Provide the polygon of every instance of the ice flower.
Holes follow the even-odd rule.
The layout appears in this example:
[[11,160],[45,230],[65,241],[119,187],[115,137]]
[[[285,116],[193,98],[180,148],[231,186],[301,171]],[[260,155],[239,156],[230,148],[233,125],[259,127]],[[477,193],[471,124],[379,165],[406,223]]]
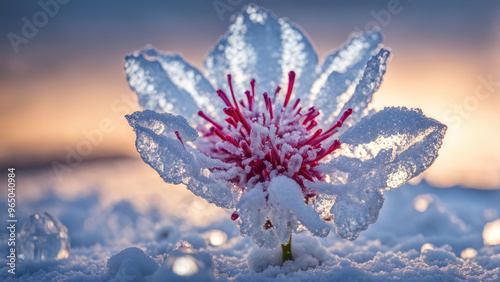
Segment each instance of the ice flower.
[[305,34],[298,26],[258,6],[250,5],[234,17],[228,32],[216,43],[205,60],[205,73],[200,72],[178,54],[162,53],[149,46],[126,57],[125,69],[131,89],[137,93],[139,102],[145,110],[126,116],[137,135],[136,146],[143,160],[158,172],[165,182],[184,185],[195,194],[218,206],[234,211],[231,217],[239,225],[242,236],[251,236],[256,244],[262,247],[275,247],[288,241],[291,234],[307,230],[313,235],[323,237],[328,235],[330,228],[328,221],[333,221],[336,233],[342,238],[352,240],[376,220],[384,200],[382,190],[398,187],[427,169],[435,160],[447,127],[416,109],[390,107],[377,112],[370,107],[373,95],[380,86],[390,54],[383,46],[380,32],[354,34],[344,46],[328,55],[320,66],[315,50]]

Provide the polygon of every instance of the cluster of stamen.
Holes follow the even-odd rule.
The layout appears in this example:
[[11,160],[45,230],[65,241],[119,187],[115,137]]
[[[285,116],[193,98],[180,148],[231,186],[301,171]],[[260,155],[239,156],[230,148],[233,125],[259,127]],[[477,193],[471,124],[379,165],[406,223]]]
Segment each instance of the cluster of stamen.
[[315,129],[318,124],[316,120],[320,113],[314,106],[304,111],[298,98],[292,105],[290,100],[295,80],[295,74],[292,70],[289,74],[288,90],[284,99],[279,97],[280,87],[272,95],[262,93],[265,109],[259,110],[255,103],[255,79],[250,82],[251,89],[245,92],[246,100],[237,101],[233,88],[230,75],[228,75],[228,82],[231,93],[231,98],[221,89],[217,90],[217,94],[227,106],[223,111],[226,116],[224,124],[219,123],[201,111],[197,114],[211,125],[210,129],[204,126],[199,128],[203,135],[202,140],[206,144],[198,148],[201,152],[210,157],[218,159],[240,169],[235,173],[231,173],[229,169],[217,168],[213,171],[225,171],[227,180],[244,191],[252,188],[258,183],[263,183],[263,189],[267,189],[271,178],[277,175],[285,175],[293,179],[300,185],[306,202],[317,195],[316,191],[306,187],[305,181],[323,180],[324,176],[317,170],[318,162],[339,148],[341,144],[338,140],[328,141],[339,129],[352,112],[349,108],[336,123],[327,130]]

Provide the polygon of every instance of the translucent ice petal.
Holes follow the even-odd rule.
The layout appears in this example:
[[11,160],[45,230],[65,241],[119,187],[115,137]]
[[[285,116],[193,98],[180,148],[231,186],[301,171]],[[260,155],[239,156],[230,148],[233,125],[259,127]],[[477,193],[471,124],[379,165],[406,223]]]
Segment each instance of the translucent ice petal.
[[144,49],[133,53],[125,58],[124,68],[127,74],[127,79],[132,90],[136,92],[138,96],[139,103],[144,109],[148,109],[176,114],[181,114],[190,120],[194,120],[198,118],[197,113],[200,108],[210,114],[214,114],[217,106],[222,106],[219,100],[209,98],[216,95],[212,85],[204,77],[202,73],[188,63],[179,54],[159,54],[152,46],[148,46]]
[[294,94],[306,95],[309,91],[315,76],[315,69],[318,61],[316,53],[306,36],[299,28],[285,19],[279,19],[271,12],[255,5],[249,5],[240,13],[236,15],[233,24],[229,27],[229,31],[216,43],[205,61],[205,67],[209,80],[220,89],[227,90],[227,74],[231,74],[233,79],[233,86],[237,95],[242,95],[244,91],[250,88],[250,79],[256,79],[256,93],[261,94],[265,92],[272,93],[279,84],[286,87],[288,80],[288,72],[292,70],[296,71],[296,79],[294,89]]
[[[216,166],[221,163],[202,155],[194,149],[189,146],[188,141],[194,141],[197,136],[196,130],[189,126],[187,120],[180,116],[176,116],[168,113],[158,113],[150,110],[146,110],[126,116],[129,123],[134,129],[137,136],[136,143],[136,147],[143,160],[159,173],[163,180],[168,183],[179,184],[184,184],[196,195],[202,197],[208,201],[222,207],[232,208],[239,194],[235,189],[232,184],[226,181],[213,178],[211,173],[205,168],[210,168]],[[175,134],[176,130],[177,131],[183,143],[179,140]]]
[[189,141],[193,141],[197,139],[198,135],[197,131],[188,124],[186,119],[182,116],[177,116],[168,113],[160,114],[151,110],[146,110],[142,111],[139,111],[127,116],[126,117],[129,123],[134,129],[139,127],[143,128],[147,128],[153,131],[155,134],[176,139],[177,140],[175,133],[177,131],[184,142]]
[[68,230],[58,219],[45,212],[46,213],[36,213],[30,216],[23,225],[19,234],[20,251],[24,258],[39,261],[64,259],[69,257],[70,245]]
[[[343,113],[350,108],[354,110],[351,116],[346,121],[346,123],[351,124],[357,123],[362,117],[368,115],[368,105],[371,103],[373,95],[379,88],[386,70],[386,63],[389,57],[390,53],[388,50],[382,48],[377,55],[373,56],[368,62],[364,71],[363,75],[352,96],[343,107],[339,114],[335,120],[339,120]],[[341,128],[345,129],[348,127],[343,127]]]
[[382,190],[399,187],[410,179],[418,175],[430,166],[436,158],[447,128],[446,126],[433,119],[425,117],[419,109],[398,108],[392,107],[383,110],[373,115],[363,119],[340,136],[341,146],[334,157],[329,163],[322,164],[318,167],[331,179],[335,179],[337,175],[343,175],[346,183],[340,190],[338,185],[319,183],[311,185],[313,189],[324,192],[330,191],[337,197],[331,211],[335,216],[334,220],[337,233],[340,237],[353,240],[358,236],[359,232],[366,229],[368,225],[376,221],[378,214],[383,202]]
[[376,31],[369,33],[362,33],[354,35],[341,49],[327,56],[321,68],[321,73],[318,78],[314,83],[311,92],[310,102],[319,107],[324,115],[323,122],[332,122],[335,117],[339,114],[342,107],[353,94],[354,87],[361,78],[366,65],[370,58],[376,54],[383,38],[380,32]]

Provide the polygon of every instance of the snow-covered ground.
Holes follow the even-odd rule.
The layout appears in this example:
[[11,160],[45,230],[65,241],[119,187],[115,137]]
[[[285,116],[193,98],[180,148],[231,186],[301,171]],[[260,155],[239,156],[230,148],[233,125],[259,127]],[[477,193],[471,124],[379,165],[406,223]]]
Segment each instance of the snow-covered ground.
[[[62,182],[58,181],[52,170],[18,171],[17,195],[18,205],[17,214],[20,224],[36,211],[45,211],[60,219],[68,228],[71,242],[71,251],[68,259],[39,262],[20,260],[16,267],[16,275],[8,274],[6,265],[7,245],[1,248],[2,266],[0,280],[20,279],[29,281],[64,280],[84,281],[109,280],[127,281],[154,280],[236,280],[240,281],[283,280],[378,280],[467,280],[500,281],[500,245],[487,245],[500,243],[500,190],[490,191],[458,188],[442,189],[434,188],[423,182],[415,186],[407,185],[385,192],[386,200],[378,220],[353,242],[340,239],[332,232],[327,238],[317,239],[306,232],[293,236],[292,249],[295,260],[281,264],[281,249],[267,250],[256,247],[250,238],[240,236],[238,228],[230,218],[232,211],[218,208],[193,195],[183,187],[165,184],[146,164],[135,160],[116,160],[86,164],[65,175]],[[0,209],[7,210],[5,194],[2,194]],[[8,232],[1,232],[2,242],[6,242]]]

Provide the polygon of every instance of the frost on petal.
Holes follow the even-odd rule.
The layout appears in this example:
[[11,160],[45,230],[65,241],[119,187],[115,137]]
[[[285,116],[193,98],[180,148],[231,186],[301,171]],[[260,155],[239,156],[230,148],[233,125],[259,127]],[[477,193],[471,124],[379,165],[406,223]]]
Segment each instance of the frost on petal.
[[[336,195],[335,203],[331,210],[338,235],[343,238],[353,240],[372,223],[376,221],[378,214],[383,202],[382,190],[390,188],[397,188],[410,179],[418,175],[430,166],[436,158],[447,128],[444,124],[423,115],[421,110],[391,107],[363,119],[339,137],[342,145],[330,162],[319,166],[331,183],[319,182],[312,184],[312,188],[327,194]],[[339,183],[346,183],[339,187]]]
[[[207,169],[218,165],[220,163],[216,160],[211,160],[190,147],[186,142],[193,141],[197,138],[197,131],[190,126],[185,118],[167,113],[158,113],[150,110],[147,110],[126,116],[129,123],[137,134],[136,147],[142,159],[154,169],[155,169],[165,182],[175,184],[185,184],[194,194],[203,198],[210,202],[222,207],[232,208],[240,194],[234,189],[233,185],[223,180],[214,178]],[[176,131],[183,143],[175,136]]]
[[[344,125],[357,123],[360,119],[368,114],[368,105],[371,103],[373,95],[379,88],[386,70],[386,64],[391,52],[382,48],[377,55],[373,56],[368,62],[364,71],[363,76],[356,88],[352,96],[343,107],[340,113],[343,113],[351,107],[354,111]],[[339,120],[343,114],[339,114],[335,120]],[[341,128],[344,129],[348,129],[348,125]]]
[[[330,230],[327,224],[323,221],[312,207],[305,204],[304,201],[304,197],[300,186],[293,179],[283,176],[279,176],[272,179],[268,188],[269,194],[269,202],[273,207],[274,210],[282,211],[284,214],[274,213],[281,216],[270,219],[274,224],[279,234],[283,234],[285,236],[280,236],[281,243],[284,244],[288,241],[290,232],[286,227],[290,225],[288,222],[298,221],[308,229],[313,236],[326,237]],[[281,233],[279,229],[285,229],[281,231]]]
[[266,202],[266,194],[263,190],[262,184],[258,183],[254,188],[244,193],[241,197],[236,207],[236,212],[239,216],[240,224],[240,232],[242,236],[251,236],[254,242],[260,247],[275,248],[279,242],[275,229],[270,226],[266,226],[266,223],[269,217],[271,211]]
[[355,35],[340,49],[327,56],[320,70],[320,74],[318,78],[314,83],[311,92],[311,98],[309,102],[319,106],[325,115],[324,122],[332,122],[337,115],[341,112],[342,107],[349,99],[353,94],[354,88],[361,78],[367,62],[376,54],[383,38],[380,32],[376,31],[369,33],[361,33]]
[[235,94],[240,95],[249,88],[250,79],[256,79],[256,93],[273,92],[279,84],[286,84],[288,80],[288,73],[292,70],[296,71],[295,92],[304,95],[308,92],[315,78],[315,69],[317,65],[317,55],[305,34],[296,26],[285,19],[277,19],[272,12],[254,5],[247,5],[240,14],[235,15],[234,20],[228,31],[214,46],[205,61],[205,67],[208,77],[212,84],[227,91],[227,73],[232,75]]
[[264,191],[262,184],[258,183],[254,188],[243,194],[237,205],[237,212],[241,219],[240,231],[243,236],[251,236],[256,244],[262,247],[271,248],[275,248],[279,243],[286,244],[291,233],[297,233],[307,229],[315,236],[324,237],[328,235],[330,228],[319,216],[319,215],[312,207],[305,204],[303,194],[299,185],[293,180],[284,176],[277,176],[270,181],[267,191]]
[[132,90],[136,92],[138,96],[139,103],[144,109],[148,109],[176,114],[181,114],[191,120],[198,119],[197,112],[201,109],[211,114],[215,113],[215,109],[221,102],[216,99],[210,99],[209,97],[216,95],[212,85],[206,80],[201,72],[189,64],[179,54],[159,54],[152,46],[148,46],[144,49],[133,53],[125,58],[124,68],[127,75],[127,79]]

